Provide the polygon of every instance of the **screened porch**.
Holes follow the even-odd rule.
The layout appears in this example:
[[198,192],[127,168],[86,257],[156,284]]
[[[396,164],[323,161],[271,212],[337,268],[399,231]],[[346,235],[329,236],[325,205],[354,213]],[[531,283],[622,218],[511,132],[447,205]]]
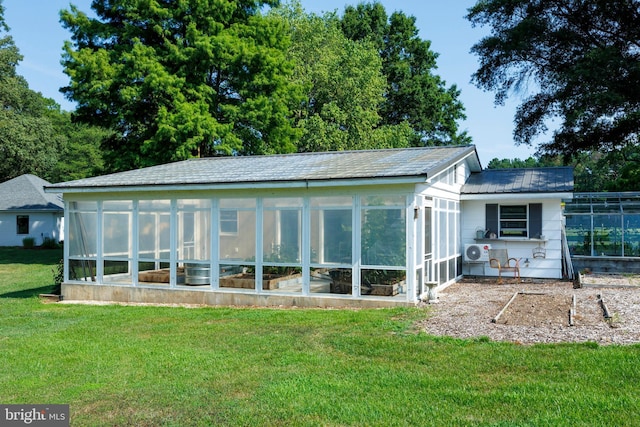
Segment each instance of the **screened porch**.
[[[352,194],[335,196],[265,197],[194,197],[158,199],[135,198],[112,200],[104,199],[67,201],[66,213],[68,222],[66,283],[103,284],[134,287],[247,292],[263,294],[314,295],[415,300],[435,276],[434,272],[432,236],[437,237],[439,229],[432,226],[431,200],[412,194]],[[444,245],[444,256],[449,246],[455,262],[455,245]],[[449,269],[444,261],[444,280],[448,280]],[[458,275],[454,268],[450,275]]]

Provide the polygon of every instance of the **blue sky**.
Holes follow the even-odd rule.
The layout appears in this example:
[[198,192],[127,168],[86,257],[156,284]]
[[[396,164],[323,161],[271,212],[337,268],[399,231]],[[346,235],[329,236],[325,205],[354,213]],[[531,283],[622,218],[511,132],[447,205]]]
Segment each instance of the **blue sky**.
[[[402,11],[406,14],[415,16],[421,38],[432,41],[431,49],[439,54],[437,74],[449,85],[456,84],[461,91],[460,98],[466,109],[467,120],[459,124],[460,128],[467,131],[472,137],[484,166],[493,158],[525,158],[534,153],[532,148],[513,145],[513,118],[519,99],[511,99],[503,106],[494,106],[493,93],[481,91],[470,83],[471,75],[477,68],[477,58],[469,52],[472,45],[489,31],[483,28],[472,28],[469,22],[464,19],[468,8],[475,4],[475,0],[381,0],[389,15],[394,11]],[[74,106],[60,94],[59,88],[68,84],[68,78],[62,71],[60,63],[63,41],[70,39],[70,34],[59,24],[59,11],[73,3],[81,10],[90,12],[90,0],[2,0],[5,10],[5,20],[10,28],[10,33],[24,58],[18,69],[18,73],[25,77],[31,88],[56,101],[66,110],[73,110]],[[336,10],[341,13],[347,4],[355,5],[360,1],[334,0],[319,1],[303,0],[302,5],[309,12],[319,13]]]

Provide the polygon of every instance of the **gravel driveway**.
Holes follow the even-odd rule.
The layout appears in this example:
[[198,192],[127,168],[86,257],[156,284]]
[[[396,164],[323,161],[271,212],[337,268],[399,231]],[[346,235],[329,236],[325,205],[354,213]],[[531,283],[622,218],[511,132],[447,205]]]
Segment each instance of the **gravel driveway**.
[[[516,284],[513,279],[500,285],[493,280],[466,279],[445,289],[438,294],[439,302],[430,305],[431,316],[420,325],[429,334],[462,338],[487,337],[495,341],[507,341],[522,344],[569,342],[596,342],[600,344],[629,344],[640,343],[640,287],[614,287],[591,285],[577,289],[569,281],[524,281]],[[575,295],[575,316],[568,315]],[[605,320],[602,299],[611,317]],[[558,306],[562,307],[561,316],[557,316]],[[571,320],[574,326],[568,326]],[[513,299],[512,303],[502,310]],[[500,314],[497,321],[493,321]]]

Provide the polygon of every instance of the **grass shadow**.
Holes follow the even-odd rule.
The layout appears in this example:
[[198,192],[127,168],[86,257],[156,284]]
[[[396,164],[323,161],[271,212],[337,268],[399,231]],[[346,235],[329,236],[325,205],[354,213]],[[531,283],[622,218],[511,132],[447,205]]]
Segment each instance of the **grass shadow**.
[[0,264],[21,264],[25,265],[42,264],[56,264],[63,256],[63,251],[61,248],[55,249],[43,249],[37,248],[31,249],[27,249],[20,247],[0,247]]
[[48,286],[43,286],[35,288],[25,289],[17,291],[5,293],[6,294],[0,294],[0,298],[11,298],[26,299],[34,297],[44,293],[51,293],[53,289],[54,285],[46,285]]

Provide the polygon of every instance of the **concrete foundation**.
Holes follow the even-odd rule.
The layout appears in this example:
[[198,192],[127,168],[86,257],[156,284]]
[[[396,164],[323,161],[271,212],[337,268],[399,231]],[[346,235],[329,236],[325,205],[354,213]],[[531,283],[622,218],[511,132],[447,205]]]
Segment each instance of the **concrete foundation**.
[[401,299],[387,299],[371,297],[354,298],[348,296],[336,297],[329,295],[316,295],[304,296],[300,295],[256,294],[245,292],[231,292],[207,290],[172,289],[168,288],[142,287],[67,283],[62,283],[62,295],[64,301],[92,301],[126,303],[175,304],[213,306],[283,306],[317,308],[378,308],[408,306],[416,305]]

